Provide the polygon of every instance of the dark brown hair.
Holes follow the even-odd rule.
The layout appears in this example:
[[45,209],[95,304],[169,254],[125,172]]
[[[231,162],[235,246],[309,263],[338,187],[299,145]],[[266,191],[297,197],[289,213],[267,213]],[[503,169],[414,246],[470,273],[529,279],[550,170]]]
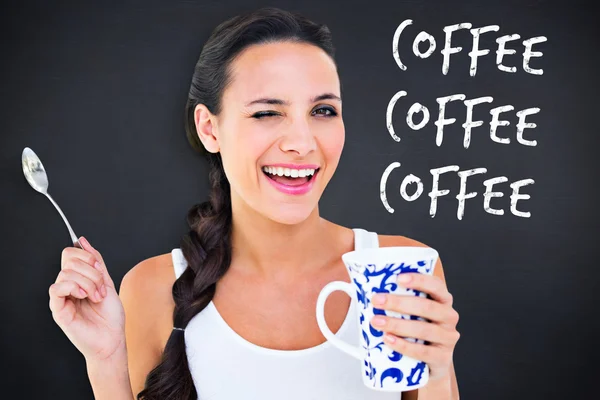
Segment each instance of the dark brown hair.
[[[231,80],[230,65],[234,58],[250,45],[284,41],[307,43],[322,48],[334,61],[334,50],[329,29],[324,25],[314,23],[298,13],[267,7],[250,13],[234,17],[217,26],[205,44],[195,67],[185,110],[185,126],[187,138],[193,148],[207,156],[210,170],[209,175],[211,190],[209,201],[194,205],[188,212],[187,221],[191,230],[182,238],[181,248],[189,266],[175,282],[172,290],[175,306],[173,317],[174,327],[185,328],[193,317],[205,308],[213,298],[217,281],[226,273],[231,261],[231,228],[232,224],[230,186],[224,171],[220,155],[207,152],[198,138],[194,118],[194,110],[198,104],[203,104],[215,115],[219,115],[223,106],[221,102],[223,92]],[[160,362],[147,376],[145,387],[137,396],[138,400],[196,400],[198,396],[190,373],[185,349],[184,332],[174,329],[167,342]]]

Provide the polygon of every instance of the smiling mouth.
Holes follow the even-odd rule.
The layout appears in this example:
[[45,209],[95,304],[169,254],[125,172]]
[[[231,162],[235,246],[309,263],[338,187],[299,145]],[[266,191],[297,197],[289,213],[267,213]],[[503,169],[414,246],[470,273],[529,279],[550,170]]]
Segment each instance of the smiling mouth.
[[288,186],[301,186],[313,180],[320,170],[320,168],[312,169],[302,169],[298,170],[276,167],[263,167],[262,172],[266,175],[268,179],[272,180],[280,184]]

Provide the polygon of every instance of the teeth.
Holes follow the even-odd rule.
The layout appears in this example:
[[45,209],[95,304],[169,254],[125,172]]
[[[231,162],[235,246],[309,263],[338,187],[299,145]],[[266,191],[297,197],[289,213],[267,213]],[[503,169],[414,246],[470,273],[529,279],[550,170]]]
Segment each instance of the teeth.
[[272,175],[285,176],[294,178],[301,177],[308,177],[314,175],[316,169],[294,169],[279,167],[274,167],[266,166],[261,169],[267,173]]

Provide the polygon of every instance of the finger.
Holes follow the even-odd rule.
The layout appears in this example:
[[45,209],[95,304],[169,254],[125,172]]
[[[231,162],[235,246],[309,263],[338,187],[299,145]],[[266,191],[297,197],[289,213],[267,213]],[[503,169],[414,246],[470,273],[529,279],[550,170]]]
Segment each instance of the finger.
[[63,249],[61,259],[61,269],[66,268],[71,263],[73,259],[77,259],[91,266],[93,266],[96,261],[95,256],[90,252],[80,248],[74,247],[67,247]]
[[94,261],[93,265],[99,269],[103,274],[104,284],[114,289],[115,287],[114,283],[108,272],[107,268],[102,256],[99,251],[92,247],[85,237],[82,236],[80,239],[81,244],[85,250],[90,252],[95,258],[95,259],[100,265],[96,266]]
[[378,315],[371,319],[371,325],[375,328],[382,331],[390,333],[403,338],[411,338],[418,339],[435,344],[446,346],[453,346],[455,343],[455,337],[452,331],[447,330],[438,325],[423,321],[415,320],[411,320],[392,317],[387,317]]
[[77,258],[71,258],[67,264],[64,269],[69,269],[75,271],[91,280],[94,284],[99,292],[104,295],[103,287],[104,283],[103,273],[94,267],[84,262]]
[[64,308],[66,301],[67,296],[71,296],[75,298],[82,299],[87,297],[87,293],[82,289],[73,281],[62,281],[60,282],[56,282],[49,287],[49,291],[50,299],[49,304],[50,308],[53,313],[58,313]]
[[388,333],[383,336],[384,343],[394,350],[401,354],[424,362],[430,365],[443,365],[447,359],[452,357],[452,349],[445,347],[417,343],[413,343],[407,340]]
[[90,299],[95,302],[100,302],[103,298],[97,289],[95,283],[91,280],[85,276],[75,271],[70,269],[66,269],[59,272],[56,282],[72,281],[76,283],[80,288],[82,288]]
[[403,273],[398,275],[397,281],[400,286],[424,292],[430,295],[433,299],[445,304],[452,304],[453,299],[452,295],[448,292],[446,285],[439,277],[431,275],[416,273]]
[[102,278],[102,282],[99,286],[99,290],[102,295],[107,296],[105,285],[106,285],[105,275],[99,266],[97,268],[97,257],[89,251],[78,247],[67,247],[62,251],[61,269],[76,269],[76,264],[81,263],[89,265],[100,273]]
[[[458,318],[458,313],[448,305],[440,303],[431,299],[415,296],[399,295],[387,293],[387,294],[380,293],[378,296],[374,296],[372,301],[375,308],[387,310],[409,315],[421,317],[435,323],[456,325]],[[377,301],[381,296],[383,299],[383,304]]]

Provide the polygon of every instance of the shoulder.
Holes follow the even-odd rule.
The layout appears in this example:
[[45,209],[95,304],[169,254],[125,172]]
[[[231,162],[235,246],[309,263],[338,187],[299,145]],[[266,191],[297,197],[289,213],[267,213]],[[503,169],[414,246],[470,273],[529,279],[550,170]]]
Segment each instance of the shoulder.
[[119,295],[122,301],[128,323],[126,328],[132,328],[126,333],[136,336],[138,329],[146,330],[146,337],[148,332],[157,332],[159,337],[155,337],[160,342],[161,333],[165,332],[165,326],[171,327],[172,323],[172,311],[174,307],[174,302],[172,296],[172,286],[176,279],[173,264],[171,253],[166,253],[142,260],[126,273],[122,280],[119,291]]
[[143,298],[144,303],[157,300],[160,297],[155,295],[164,293],[165,289],[171,290],[172,285],[175,281],[175,275],[171,253],[165,253],[141,261],[126,273],[122,280],[120,288],[120,295],[127,297],[131,295],[150,295],[149,298]]
[[[417,247],[431,247],[431,246],[416,240],[404,236],[394,235],[378,235],[380,247],[408,246]],[[445,278],[443,268],[440,257],[439,256],[436,265],[434,269],[434,276],[441,278],[445,283]]]
[[394,235],[378,235],[380,247],[406,246],[423,247],[431,247],[427,245],[414,239],[409,238],[404,236]]

